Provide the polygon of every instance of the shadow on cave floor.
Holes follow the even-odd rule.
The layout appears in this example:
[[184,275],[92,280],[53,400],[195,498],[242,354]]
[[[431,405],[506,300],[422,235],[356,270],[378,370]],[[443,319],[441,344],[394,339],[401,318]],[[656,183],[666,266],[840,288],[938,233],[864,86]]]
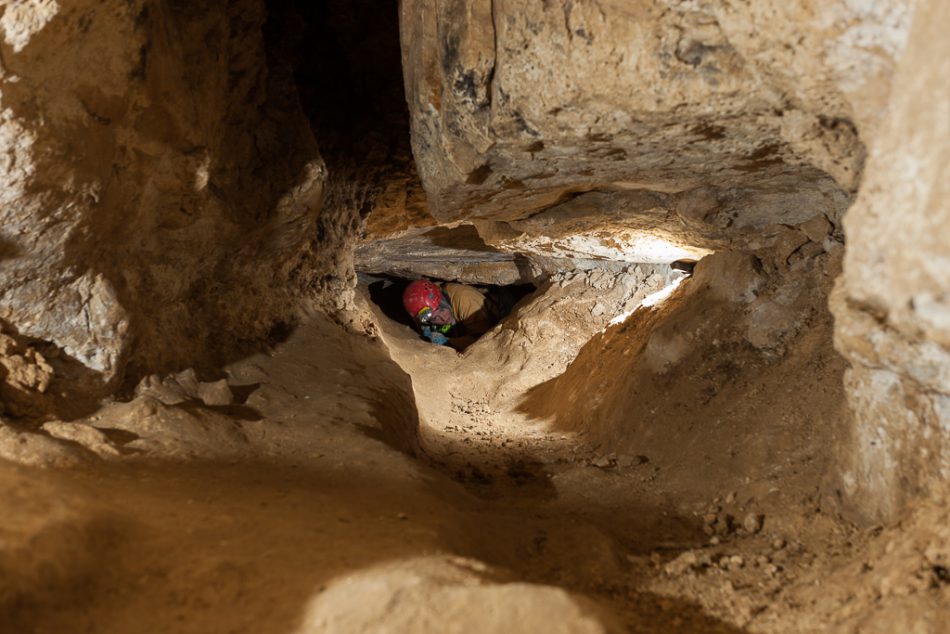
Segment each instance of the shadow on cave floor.
[[[450,411],[460,401],[442,398],[452,421],[463,421],[449,445],[423,444],[422,460],[414,459],[406,425],[425,425],[405,410],[416,406],[411,395],[431,402],[442,389],[437,385],[421,386],[385,358],[382,345],[323,322],[314,330],[304,324],[288,340],[229,369],[232,382],[246,387],[245,404],[260,414],[261,420],[197,419],[210,435],[209,456],[232,436],[217,436],[223,426],[242,430],[238,452],[218,462],[191,452],[148,464],[110,464],[68,473],[53,473],[78,513],[80,557],[64,578],[85,580],[54,591],[56,610],[36,591],[34,600],[20,602],[7,623],[17,623],[19,631],[71,631],[122,632],[131,630],[191,632],[224,631],[287,632],[300,631],[324,592],[350,575],[387,562],[415,570],[415,557],[437,553],[471,557],[512,573],[517,580],[556,586],[585,595],[619,615],[630,631],[699,632],[743,632],[710,614],[697,595],[666,589],[664,571],[682,554],[699,549],[697,568],[685,568],[701,586],[717,587],[721,580],[717,561],[740,548],[732,535],[721,546],[709,546],[702,516],[675,500],[653,461],[623,469],[570,458],[571,437],[543,436],[557,451],[537,451],[540,436],[512,436],[499,418],[494,440],[471,449],[473,432],[464,426],[484,415],[477,403]],[[456,354],[413,340],[404,333],[406,350],[429,355]],[[146,409],[142,439],[155,432],[157,421]],[[373,395],[364,390],[381,382],[395,386],[392,392]],[[197,436],[184,440],[187,453],[208,441]],[[753,584],[762,573],[749,567],[741,583]],[[772,535],[761,535],[756,544],[767,544]]]
[[[25,587],[20,601],[3,609],[3,632],[92,631],[103,634],[133,631],[174,631],[182,634],[217,631],[274,633],[310,632],[320,617],[320,596],[353,573],[364,574],[383,564],[411,572],[424,569],[420,562],[439,553],[475,558],[514,573],[521,581],[556,585],[611,606],[631,631],[734,633],[744,631],[711,617],[692,601],[659,596],[639,588],[640,577],[616,558],[608,539],[590,529],[584,519],[529,508],[517,513],[472,504],[437,475],[371,451],[380,464],[340,463],[330,452],[304,466],[248,462],[239,464],[141,465],[132,471],[117,464],[67,474],[48,472],[35,479],[37,500],[44,500],[45,487],[68,492],[83,530],[71,537],[85,555],[61,564],[62,579],[49,593]],[[390,599],[386,592],[364,596],[366,609]],[[37,545],[39,556],[57,540]]]
[[[22,403],[12,411],[5,411],[6,415],[14,417],[18,424],[25,428],[34,427],[37,421],[53,416],[60,420],[71,421],[89,415],[100,407],[101,400],[111,389],[103,382],[99,373],[89,368],[82,362],[69,354],[62,348],[51,342],[21,335],[6,320],[0,320],[0,332],[14,339],[16,345],[30,348],[38,352],[52,371],[50,383],[42,392],[42,396],[30,396],[31,389],[24,389],[18,399],[15,394],[8,394]],[[0,380],[9,370],[0,364]],[[5,409],[0,406],[0,413]]]
[[[261,418],[207,417],[204,408],[123,409],[135,404],[117,404],[116,415],[101,418],[110,429],[138,435],[123,441],[154,456],[141,463],[107,462],[67,472],[51,471],[37,479],[34,505],[11,505],[16,517],[27,520],[47,494],[54,509],[67,502],[65,521],[47,541],[37,543],[37,557],[63,540],[76,555],[63,559],[48,590],[29,588],[2,621],[15,631],[175,632],[244,631],[284,633],[300,631],[322,593],[349,575],[394,562],[416,571],[418,558],[436,553],[474,558],[513,574],[516,580],[559,586],[608,606],[626,620],[673,632],[740,631],[719,622],[690,601],[660,598],[643,587],[638,569],[649,552],[669,546],[672,535],[686,548],[699,542],[702,533],[697,518],[677,515],[657,497],[619,508],[606,489],[619,493],[632,483],[612,474],[565,464],[555,468],[513,463],[488,483],[455,480],[394,448],[410,421],[412,400],[392,393],[376,394],[367,410],[366,382],[406,387],[403,376],[368,338],[351,338],[324,320],[316,328],[303,324],[286,342],[228,369],[232,382],[245,388],[240,396]],[[578,488],[601,491],[596,501],[577,494]],[[212,457],[236,441],[236,453]],[[163,423],[179,435],[175,438],[161,435]],[[478,487],[489,487],[491,495],[471,496]],[[243,431],[236,438],[223,426]],[[559,476],[577,483],[556,483]]]

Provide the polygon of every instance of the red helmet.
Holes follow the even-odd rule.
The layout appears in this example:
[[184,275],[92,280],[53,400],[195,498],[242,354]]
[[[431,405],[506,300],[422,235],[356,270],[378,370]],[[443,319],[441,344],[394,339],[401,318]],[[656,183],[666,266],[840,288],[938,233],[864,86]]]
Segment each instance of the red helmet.
[[403,304],[408,313],[415,319],[416,319],[428,309],[434,311],[438,309],[442,298],[442,293],[439,286],[427,280],[417,280],[410,283],[406,288],[403,294]]

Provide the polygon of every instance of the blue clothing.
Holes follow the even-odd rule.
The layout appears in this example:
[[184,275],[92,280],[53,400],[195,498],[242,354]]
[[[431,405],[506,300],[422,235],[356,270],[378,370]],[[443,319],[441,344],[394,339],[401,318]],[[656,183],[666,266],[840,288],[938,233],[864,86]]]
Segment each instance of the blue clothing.
[[427,324],[422,326],[422,335],[432,343],[438,345],[446,345],[450,342],[446,335],[452,326],[448,324],[440,326]]

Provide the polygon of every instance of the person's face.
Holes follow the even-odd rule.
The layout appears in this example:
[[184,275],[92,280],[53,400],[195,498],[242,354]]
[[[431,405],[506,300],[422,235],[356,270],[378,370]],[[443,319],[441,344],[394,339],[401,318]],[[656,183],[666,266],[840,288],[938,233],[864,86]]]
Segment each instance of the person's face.
[[431,324],[439,326],[449,324],[454,324],[455,322],[451,309],[443,303],[437,309],[432,312],[428,321]]

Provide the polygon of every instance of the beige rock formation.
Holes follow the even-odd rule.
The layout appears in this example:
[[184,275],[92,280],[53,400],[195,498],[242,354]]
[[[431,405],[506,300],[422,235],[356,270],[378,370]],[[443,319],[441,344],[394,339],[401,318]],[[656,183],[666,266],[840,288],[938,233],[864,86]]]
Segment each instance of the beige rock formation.
[[202,4],[107,1],[6,3],[2,18],[3,62],[0,71],[0,251],[5,273],[0,278],[0,316],[24,335],[51,342],[106,381],[120,377],[126,364],[157,369],[224,354],[236,340],[262,336],[274,320],[290,313],[287,277],[305,243],[319,206],[324,169],[286,77],[266,65],[261,27],[266,16],[261,2],[207,2]]
[[950,102],[950,65],[932,62],[947,55],[946,39],[939,35],[950,20],[950,10],[944,2],[919,2],[907,52],[899,65],[888,113],[873,142],[862,189],[846,219],[847,245],[843,274],[832,304],[836,319],[836,345],[853,365],[847,376],[848,397],[855,414],[855,426],[842,454],[846,490],[877,516],[891,518],[909,498],[926,493],[933,484],[950,479],[950,277],[947,273],[950,238],[950,193],[946,184],[950,178],[950,122],[946,104]]
[[601,634],[624,631],[618,624],[599,614],[597,609],[557,588],[518,583],[492,581],[493,573],[480,562],[471,560],[430,558],[393,564],[339,580],[312,603],[297,634],[332,632],[412,634],[425,631],[504,633],[519,631],[549,632],[553,634]]
[[44,393],[49,389],[53,376],[53,370],[42,355],[30,346],[19,343],[11,336],[0,333],[0,414],[6,413],[13,416],[33,416],[43,414],[47,409]]
[[[854,365],[845,379],[855,421],[839,464],[850,505],[872,515],[892,518],[905,501],[950,475],[946,436],[946,367],[942,245],[947,243],[940,190],[944,125],[937,86],[947,83],[935,34],[948,18],[926,2],[916,6],[916,31],[910,32],[913,2],[864,3],[643,1],[639,2],[443,2],[425,10],[412,1],[402,3],[403,52],[415,152],[433,216],[443,221],[473,219],[485,243],[507,252],[564,258],[645,261],[701,256],[717,249],[754,253],[765,267],[777,301],[759,300],[743,338],[758,350],[782,349],[798,317],[789,308],[812,282],[796,262],[834,253],[825,266],[833,273],[841,239],[841,219],[859,185],[867,144],[874,152],[858,202],[848,219],[847,268],[834,304],[838,347]],[[587,413],[579,418],[610,419],[611,413]]]
[[792,176],[798,191],[826,189],[829,176],[844,190],[854,191],[863,157],[856,124],[876,125],[887,97],[891,70],[906,38],[908,2],[875,3],[745,2],[709,3],[686,1],[463,2],[444,0],[424,9],[421,2],[401,3],[407,93],[413,125],[414,148],[433,215],[445,221],[464,217],[516,219],[544,208],[575,192],[614,188],[680,192],[703,186],[770,188],[769,180]]

